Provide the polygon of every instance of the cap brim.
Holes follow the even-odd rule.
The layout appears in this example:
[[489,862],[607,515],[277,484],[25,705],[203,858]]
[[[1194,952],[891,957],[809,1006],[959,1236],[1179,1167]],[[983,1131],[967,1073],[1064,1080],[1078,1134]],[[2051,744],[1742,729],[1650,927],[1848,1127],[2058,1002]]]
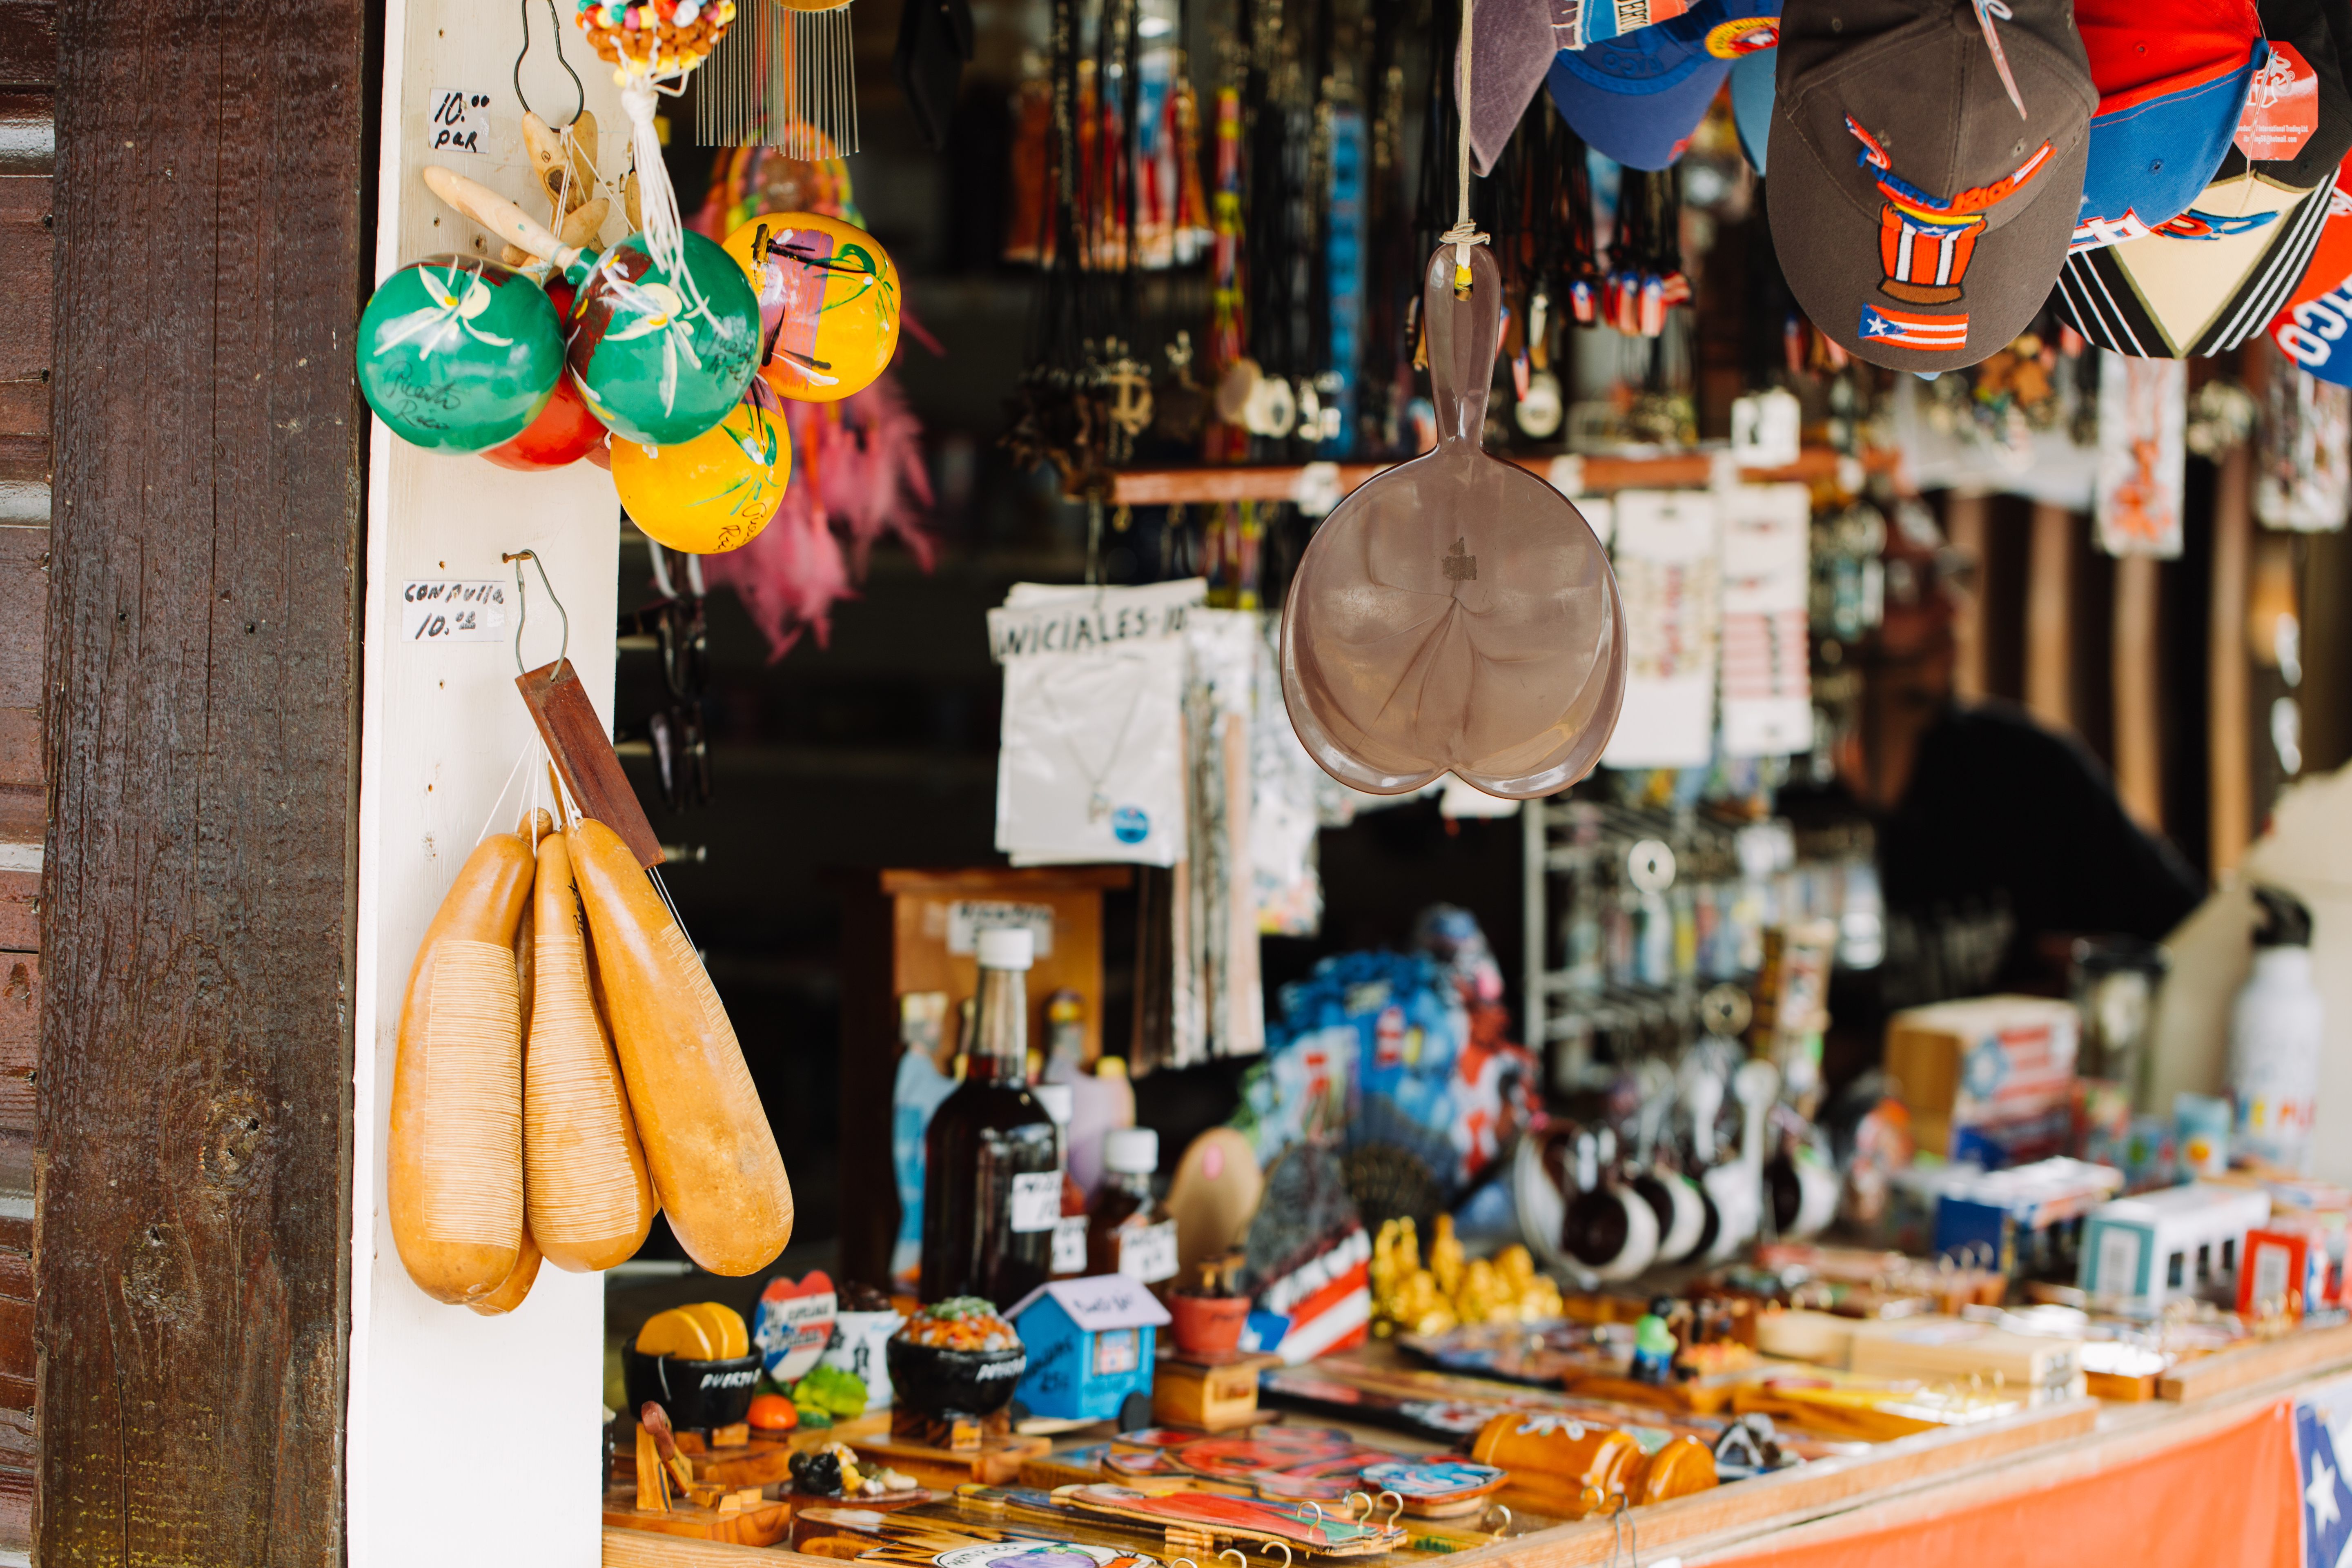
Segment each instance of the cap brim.
[[1732,114],[1743,153],[1758,174],[1765,174],[1772,107],[1774,102],[1778,51],[1770,48],[1734,60],[1729,75]]
[[1621,87],[1602,87],[1571,66],[1570,51],[1562,51],[1549,68],[1546,84],[1559,113],[1589,146],[1627,167],[1651,171],[1667,169],[1681,156],[1730,70],[1731,62],[1700,53],[1688,73],[1665,87],[1649,90],[1649,83],[1627,81]]
[[[2088,136],[2079,136],[2034,182],[2040,188],[2031,203],[2007,222],[1980,235],[1969,261],[1958,308],[1919,309],[1884,295],[1878,215],[1859,209],[1832,179],[1788,177],[1768,184],[1766,196],[1774,242],[1783,258],[1802,257],[1803,265],[1783,267],[1790,289],[1813,326],[1855,356],[1890,369],[1931,373],[1968,368],[2011,344],[2038,316],[2066,261],[2076,220],[2088,150]],[[1884,311],[1946,319],[1966,312],[1966,333],[1960,348],[1944,351],[1903,346],[1881,337],[1864,338],[1861,325],[1864,311],[1882,307]],[[1811,153],[1776,115],[1769,156],[1787,174]]]

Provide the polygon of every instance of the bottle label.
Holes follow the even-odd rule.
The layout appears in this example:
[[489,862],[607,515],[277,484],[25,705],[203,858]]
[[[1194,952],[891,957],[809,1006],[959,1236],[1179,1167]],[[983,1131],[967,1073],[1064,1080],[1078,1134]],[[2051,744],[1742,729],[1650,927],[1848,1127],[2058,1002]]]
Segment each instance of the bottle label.
[[1178,1259],[1175,1223],[1172,1219],[1123,1232],[1119,1254],[1119,1272],[1146,1284],[1172,1278],[1177,1274]]
[[1056,1276],[1081,1275],[1087,1273],[1087,1222],[1084,1215],[1061,1216],[1055,1226],[1051,1269]]
[[1011,1177],[1010,1226],[1013,1232],[1023,1234],[1055,1230],[1061,1217],[1063,1174],[1057,1170],[1016,1173]]

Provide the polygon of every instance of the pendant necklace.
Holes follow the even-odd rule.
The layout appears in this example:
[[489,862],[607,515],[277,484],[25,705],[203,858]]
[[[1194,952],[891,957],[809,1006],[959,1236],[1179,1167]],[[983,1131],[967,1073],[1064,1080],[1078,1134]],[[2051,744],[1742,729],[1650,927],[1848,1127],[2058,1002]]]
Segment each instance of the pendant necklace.
[[1060,731],[1063,742],[1089,788],[1087,816],[1089,823],[1102,822],[1111,812],[1111,802],[1104,791],[1108,775],[1120,753],[1145,691],[1138,686],[1117,735],[1100,768],[1090,770],[1076,743],[1076,730],[1066,718],[1047,682],[1040,680],[1036,689]]

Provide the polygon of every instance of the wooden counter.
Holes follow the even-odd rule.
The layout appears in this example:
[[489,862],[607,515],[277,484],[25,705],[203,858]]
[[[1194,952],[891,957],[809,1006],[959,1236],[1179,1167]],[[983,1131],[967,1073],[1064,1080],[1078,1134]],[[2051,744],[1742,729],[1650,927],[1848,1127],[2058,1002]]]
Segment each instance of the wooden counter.
[[[2066,1403],[1979,1426],[1923,1434],[1637,1510],[1631,1515],[1644,1560],[1658,1568],[1669,1554],[1689,1568],[1720,1558],[1753,1553],[1762,1542],[1799,1544],[1968,1508],[2126,1465],[2231,1426],[2290,1393],[2298,1384],[2352,1368],[2352,1324],[2249,1346],[2195,1362],[2166,1384],[2164,1399],[2138,1404]],[[1608,1562],[1617,1548],[1617,1532],[1604,1521],[1555,1525],[1447,1558],[1449,1568],[1574,1568]],[[784,1551],[718,1545],[610,1529],[604,1531],[604,1568],[742,1568],[787,1561],[800,1568],[833,1568],[833,1561]]]

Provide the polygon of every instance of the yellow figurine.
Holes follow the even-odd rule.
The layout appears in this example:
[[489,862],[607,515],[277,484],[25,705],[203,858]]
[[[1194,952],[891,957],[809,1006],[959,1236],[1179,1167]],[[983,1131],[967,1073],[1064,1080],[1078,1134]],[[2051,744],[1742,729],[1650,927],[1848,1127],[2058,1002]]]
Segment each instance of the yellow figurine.
[[1416,1226],[1409,1216],[1382,1223],[1370,1268],[1376,1332],[1388,1335],[1400,1330],[1426,1336],[1441,1334],[1465,1323],[1538,1322],[1563,1316],[1563,1302],[1557,1283],[1538,1272],[1528,1248],[1516,1243],[1487,1258],[1466,1260],[1449,1215],[1438,1217],[1428,1267],[1423,1267]]

